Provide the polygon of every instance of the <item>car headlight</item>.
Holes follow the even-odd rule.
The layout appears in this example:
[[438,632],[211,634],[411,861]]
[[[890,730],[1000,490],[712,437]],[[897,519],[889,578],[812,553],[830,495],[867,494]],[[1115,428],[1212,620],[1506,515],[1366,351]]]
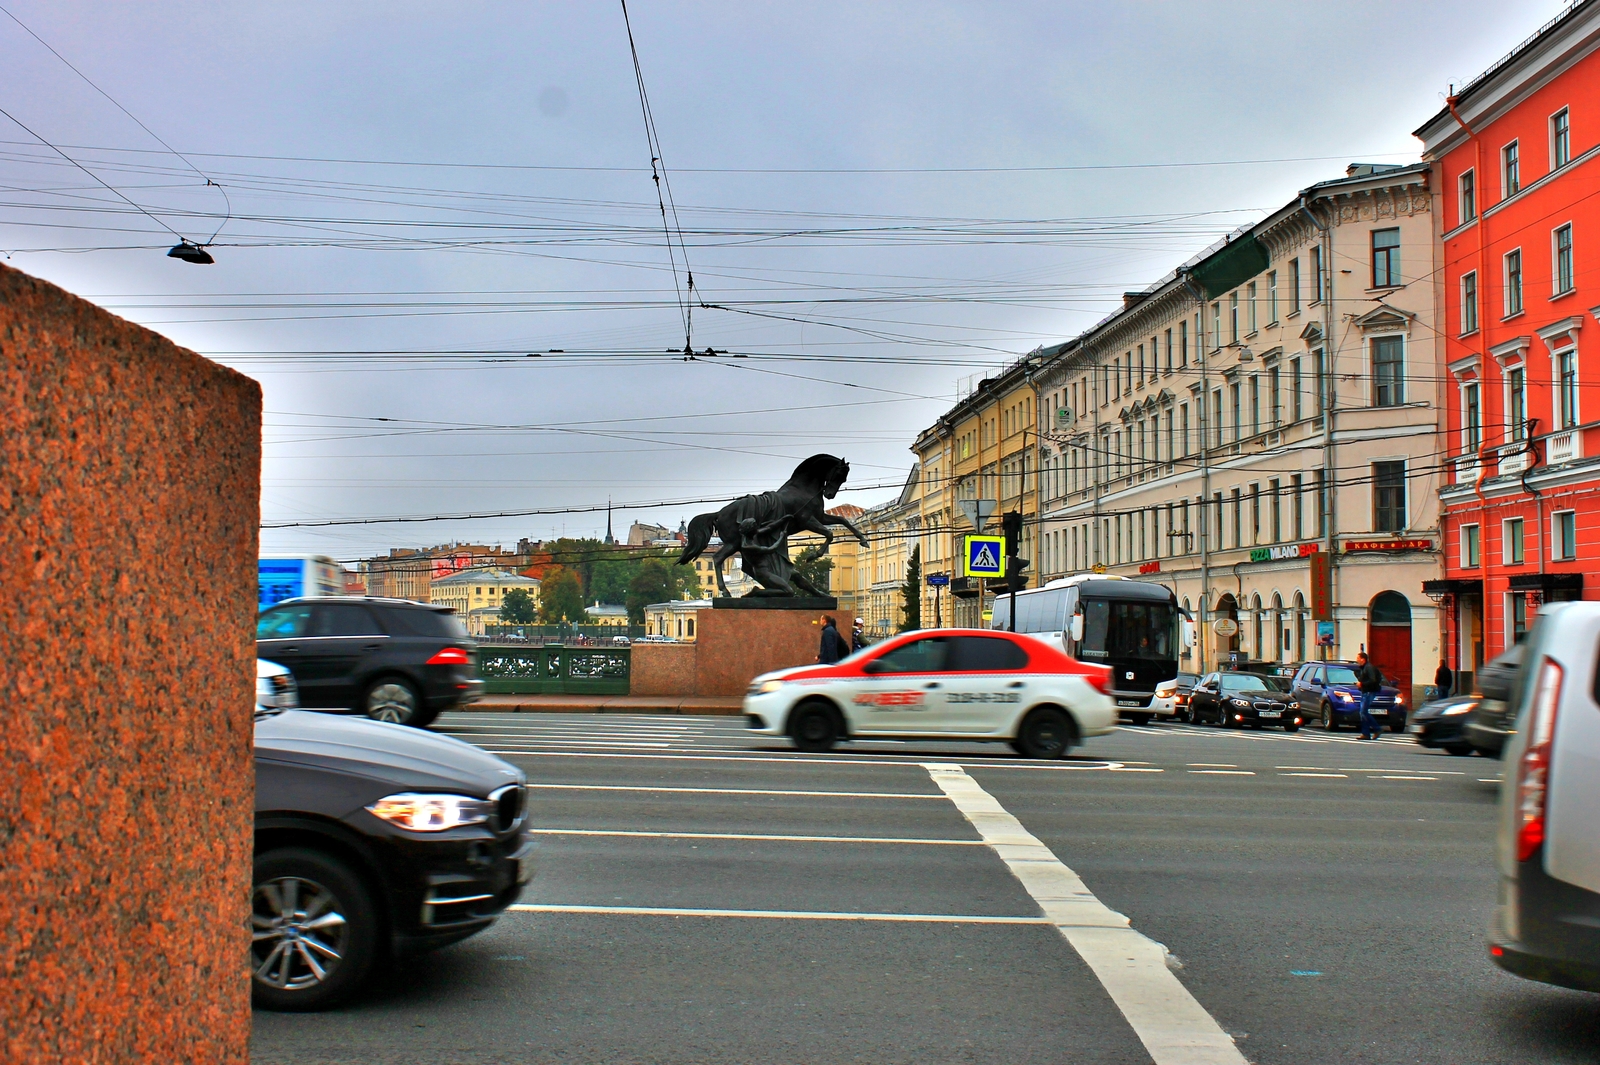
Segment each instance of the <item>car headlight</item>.
[[781,680],[769,680],[758,684],[754,684],[750,686],[749,694],[767,694],[776,691],[782,687],[785,682]]
[[1248,708],[1251,704],[1249,700],[1241,698],[1234,698],[1230,700],[1232,704],[1238,707]]
[[1351,693],[1340,691],[1335,691],[1335,696],[1345,701],[1354,701],[1355,696]]
[[493,804],[488,801],[460,795],[438,794],[399,793],[379,800],[366,808],[377,817],[410,831],[435,832],[485,822],[492,812]]
[[1452,716],[1463,715],[1468,713],[1475,708],[1477,704],[1471,702],[1451,706],[1443,710],[1441,716]]
[[1404,701],[1404,696],[1400,694],[1397,694],[1394,700],[1397,705],[1403,705]]

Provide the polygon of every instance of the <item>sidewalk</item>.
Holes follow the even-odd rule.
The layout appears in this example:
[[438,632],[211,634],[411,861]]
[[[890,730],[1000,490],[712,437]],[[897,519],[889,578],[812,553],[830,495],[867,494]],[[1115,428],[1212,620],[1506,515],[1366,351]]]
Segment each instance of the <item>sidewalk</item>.
[[597,713],[735,715],[742,714],[742,697],[688,696],[648,696],[550,695],[546,694],[520,695],[491,694],[457,712],[557,713]]

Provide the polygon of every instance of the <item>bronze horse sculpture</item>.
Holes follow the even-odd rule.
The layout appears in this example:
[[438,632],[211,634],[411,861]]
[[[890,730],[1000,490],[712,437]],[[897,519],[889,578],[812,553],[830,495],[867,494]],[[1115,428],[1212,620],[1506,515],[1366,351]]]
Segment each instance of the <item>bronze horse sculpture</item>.
[[723,575],[723,564],[737,552],[744,558],[744,570],[762,586],[751,595],[794,596],[801,594],[827,596],[795,572],[788,556],[787,536],[804,530],[818,533],[826,546],[835,539],[828,526],[843,526],[865,547],[868,539],[846,518],[826,513],[824,501],[834,498],[849,474],[849,464],[844,459],[824,454],[811,456],[798,465],[789,480],[777,491],[738,497],[717,512],[698,515],[689,522],[685,546],[677,562],[682,566],[703,554],[714,532],[722,542],[713,559],[719,596],[730,596]]

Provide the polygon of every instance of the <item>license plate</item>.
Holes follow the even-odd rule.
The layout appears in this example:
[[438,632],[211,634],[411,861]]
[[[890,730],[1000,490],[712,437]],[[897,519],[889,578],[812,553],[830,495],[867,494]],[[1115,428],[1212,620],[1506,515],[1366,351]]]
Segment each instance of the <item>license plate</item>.
[[1282,714],[1282,710],[1262,710],[1257,712],[1259,717],[1264,718],[1279,718]]
[[1411,724],[1408,729],[1409,732],[1415,734],[1421,734],[1423,731],[1423,726],[1420,724]]
[[1132,700],[1122,699],[1117,701],[1117,705],[1121,707],[1135,707],[1135,708],[1143,706],[1144,704],[1137,700]]
[[513,858],[516,869],[516,883],[520,885],[528,882],[535,876],[537,848],[535,844],[529,844]]

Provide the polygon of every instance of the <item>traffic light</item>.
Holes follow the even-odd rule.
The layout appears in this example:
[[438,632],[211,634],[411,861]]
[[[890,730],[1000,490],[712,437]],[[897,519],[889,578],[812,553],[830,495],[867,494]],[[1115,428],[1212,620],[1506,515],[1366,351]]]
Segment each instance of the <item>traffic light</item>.
[[1007,512],[1002,515],[1002,532],[1006,557],[1005,576],[1002,590],[1007,593],[1019,592],[1026,588],[1028,579],[1022,572],[1030,565],[1029,560],[1018,557],[1023,528],[1023,515],[1019,512]]

